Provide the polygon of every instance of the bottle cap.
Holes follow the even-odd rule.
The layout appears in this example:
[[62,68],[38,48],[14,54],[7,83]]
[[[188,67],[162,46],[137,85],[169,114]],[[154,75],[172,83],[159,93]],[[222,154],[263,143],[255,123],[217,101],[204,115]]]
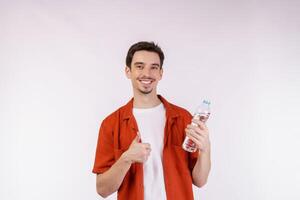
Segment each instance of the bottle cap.
[[210,101],[208,100],[203,100],[203,103],[206,104],[210,105]]

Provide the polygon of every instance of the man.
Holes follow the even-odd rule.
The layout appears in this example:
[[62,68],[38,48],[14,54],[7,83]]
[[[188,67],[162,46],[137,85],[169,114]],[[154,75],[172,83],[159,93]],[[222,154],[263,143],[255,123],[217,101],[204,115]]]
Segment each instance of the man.
[[[198,120],[193,121],[199,126],[191,126],[192,115],[184,109],[170,103],[161,96],[157,94],[157,84],[161,80],[163,73],[163,67],[164,55],[160,47],[152,42],[138,42],[130,47],[126,59],[126,66],[125,71],[127,78],[131,80],[133,91],[133,98],[125,105],[121,107],[103,120],[100,128],[95,161],[93,172],[97,174],[97,191],[102,197],[106,197],[118,190],[118,200],[159,200],[163,199],[174,200],[189,200],[193,199],[192,183],[200,188],[206,183],[210,169],[210,148],[209,133],[208,129],[204,123]],[[186,152],[181,146],[186,135],[197,144],[198,150],[193,153]]]

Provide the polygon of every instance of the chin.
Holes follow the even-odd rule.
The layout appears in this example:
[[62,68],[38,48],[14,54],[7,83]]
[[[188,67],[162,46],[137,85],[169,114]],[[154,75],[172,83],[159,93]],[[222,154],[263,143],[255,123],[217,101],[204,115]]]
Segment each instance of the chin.
[[144,94],[148,94],[152,93],[153,90],[147,91],[143,90],[139,90],[140,93]]

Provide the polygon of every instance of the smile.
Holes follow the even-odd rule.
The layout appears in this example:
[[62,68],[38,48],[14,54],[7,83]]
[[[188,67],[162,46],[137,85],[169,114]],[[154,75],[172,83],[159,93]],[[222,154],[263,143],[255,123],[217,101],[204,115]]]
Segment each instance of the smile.
[[153,81],[147,80],[149,81],[142,80],[141,82],[145,84],[149,84]]
[[138,80],[142,83],[148,85],[152,83],[154,81],[152,80],[147,79],[145,80]]

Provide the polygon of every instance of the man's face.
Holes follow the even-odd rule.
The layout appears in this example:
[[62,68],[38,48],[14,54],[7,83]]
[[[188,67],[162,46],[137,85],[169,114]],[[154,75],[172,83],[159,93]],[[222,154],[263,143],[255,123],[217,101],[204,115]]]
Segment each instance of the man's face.
[[156,94],[156,88],[159,80],[160,81],[161,80],[163,72],[160,65],[160,59],[158,54],[154,52],[152,52],[141,50],[143,51],[139,51],[135,52],[132,61],[131,65],[131,69],[127,66],[125,70],[126,72],[126,76],[132,81],[133,89],[137,92],[144,94],[150,94],[151,92],[155,92]]

